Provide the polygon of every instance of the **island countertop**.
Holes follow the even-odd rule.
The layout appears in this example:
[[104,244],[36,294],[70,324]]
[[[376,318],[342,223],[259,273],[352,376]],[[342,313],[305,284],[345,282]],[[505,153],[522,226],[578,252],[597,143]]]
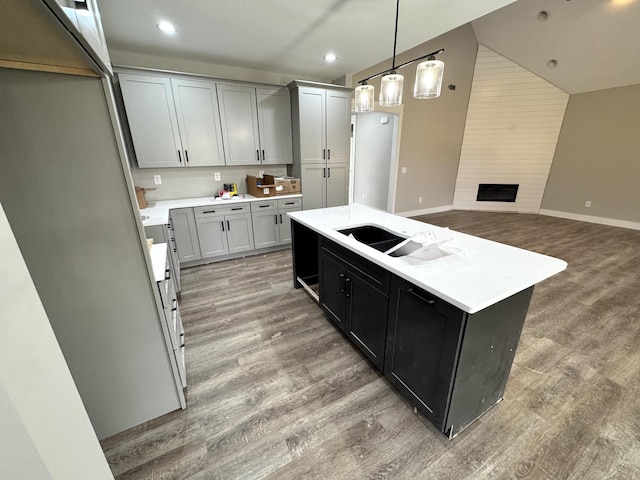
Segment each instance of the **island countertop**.
[[437,248],[441,256],[432,260],[422,260],[416,256],[392,257],[339,232],[340,229],[365,225],[376,225],[405,238],[419,233],[439,230],[439,227],[357,204],[346,206],[287,213],[294,220],[327,238],[435,295],[468,313],[475,313],[538,283],[566,269],[567,263],[560,259],[458,232],[451,231],[453,238],[430,248]]

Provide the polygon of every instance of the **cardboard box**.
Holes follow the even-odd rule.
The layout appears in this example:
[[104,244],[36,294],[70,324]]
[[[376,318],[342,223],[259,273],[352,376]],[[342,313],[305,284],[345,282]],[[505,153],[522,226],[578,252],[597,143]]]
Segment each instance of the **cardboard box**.
[[274,184],[276,188],[276,195],[281,195],[294,194],[301,193],[301,183],[299,178],[284,176],[276,176],[264,174],[264,181],[269,184]]
[[145,195],[146,192],[155,190],[156,188],[137,187],[136,185],[135,189],[136,197],[139,208],[140,209],[146,209],[148,206]]
[[259,198],[270,197],[276,195],[276,185],[272,183],[268,183],[266,178],[262,178],[250,175],[247,175],[247,192],[252,195]]

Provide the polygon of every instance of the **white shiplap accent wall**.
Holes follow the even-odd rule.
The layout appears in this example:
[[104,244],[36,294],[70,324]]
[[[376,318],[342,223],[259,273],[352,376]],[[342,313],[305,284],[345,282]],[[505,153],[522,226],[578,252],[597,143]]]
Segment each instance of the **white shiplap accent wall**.
[[[525,69],[480,44],[477,56],[454,196],[453,206],[457,209],[509,211],[528,213],[538,213],[569,96],[568,94]],[[516,202],[476,202],[477,189],[479,183],[494,183],[519,184]]]

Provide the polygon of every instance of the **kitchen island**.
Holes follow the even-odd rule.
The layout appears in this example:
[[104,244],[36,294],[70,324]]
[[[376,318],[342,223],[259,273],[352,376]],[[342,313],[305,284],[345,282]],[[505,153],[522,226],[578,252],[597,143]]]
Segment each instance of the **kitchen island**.
[[[568,264],[562,260],[390,214],[357,204],[348,206],[289,213],[292,220],[294,285],[307,289],[336,326],[385,376],[394,386],[442,432],[452,438],[502,398],[535,284],[564,270]],[[386,247],[395,237],[428,239],[423,246],[407,255],[395,257],[385,253]],[[368,236],[360,236],[359,231],[387,235],[377,246]]]

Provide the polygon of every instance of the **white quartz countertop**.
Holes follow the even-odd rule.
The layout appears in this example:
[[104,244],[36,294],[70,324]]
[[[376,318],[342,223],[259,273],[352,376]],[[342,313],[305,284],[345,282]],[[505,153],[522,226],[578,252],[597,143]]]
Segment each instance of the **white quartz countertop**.
[[225,205],[248,202],[301,197],[302,194],[279,195],[279,196],[259,198],[248,194],[241,194],[230,199],[225,199],[210,197],[205,197],[165,200],[158,201],[148,208],[139,210],[142,217],[143,226],[149,226],[169,224],[169,210],[179,208],[184,208],[202,206],[221,205]]
[[167,252],[167,243],[160,243],[158,244],[153,244],[150,249],[150,254],[153,272],[155,281],[158,282],[165,280],[165,276],[168,250]]
[[563,260],[473,236],[458,232],[452,231],[453,238],[414,255],[399,257],[391,257],[337,231],[345,228],[366,225],[376,225],[403,237],[409,237],[418,233],[441,229],[439,227],[356,204],[347,206],[287,213],[291,218],[339,244],[446,301],[469,313],[475,313],[548,278],[566,269],[567,263]]

